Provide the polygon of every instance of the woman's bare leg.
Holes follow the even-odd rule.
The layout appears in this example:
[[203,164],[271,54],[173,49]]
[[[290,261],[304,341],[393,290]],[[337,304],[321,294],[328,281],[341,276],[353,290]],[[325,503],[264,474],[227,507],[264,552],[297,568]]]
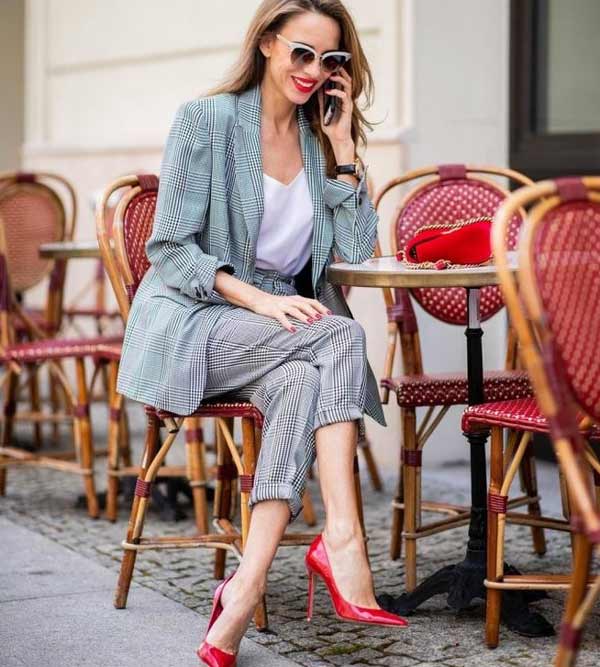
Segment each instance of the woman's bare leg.
[[[374,608],[378,606],[374,596],[372,578],[366,555],[354,488],[354,458],[357,440],[357,428],[355,422],[344,422],[324,426],[315,431],[320,484],[326,512],[326,524],[323,534],[328,555],[336,582],[341,593],[348,601],[361,606]],[[235,576],[225,588],[222,599],[224,610],[206,638],[209,643],[229,653],[235,653],[257,606],[265,591],[268,571],[289,521],[290,514],[288,501],[273,500],[257,503],[253,509],[249,533],[243,557]]]
[[236,573],[224,589],[222,599],[224,610],[206,638],[209,644],[229,653],[236,653],[239,645],[257,606],[265,592],[267,574],[281,539],[290,520],[290,511],[288,502],[283,500],[270,500],[257,503],[253,509],[249,532],[242,560]]
[[374,595],[371,571],[368,563],[359,516],[354,485],[354,459],[357,443],[357,427],[355,422],[342,422],[324,426],[315,431],[319,480],[326,513],[326,521],[323,536],[329,560],[337,586],[343,597],[352,603],[369,608],[378,608]]

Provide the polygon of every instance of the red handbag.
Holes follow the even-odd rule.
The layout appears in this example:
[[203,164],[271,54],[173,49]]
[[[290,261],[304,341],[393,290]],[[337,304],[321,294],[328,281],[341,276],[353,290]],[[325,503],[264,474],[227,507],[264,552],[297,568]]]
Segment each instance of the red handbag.
[[451,267],[477,266],[487,264],[492,259],[491,240],[490,236],[492,221],[491,217],[478,217],[453,223],[443,223],[425,226],[418,229],[414,236],[408,241],[404,248],[397,253],[397,259],[403,262],[410,268],[426,268],[445,269]]

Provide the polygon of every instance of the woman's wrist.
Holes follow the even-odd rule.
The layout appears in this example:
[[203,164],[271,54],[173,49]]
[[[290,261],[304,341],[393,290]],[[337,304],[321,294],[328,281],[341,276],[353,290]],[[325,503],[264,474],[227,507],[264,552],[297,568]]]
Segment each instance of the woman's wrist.
[[332,145],[332,146],[337,165],[346,164],[350,164],[354,163],[356,151],[354,142],[350,140],[343,143]]

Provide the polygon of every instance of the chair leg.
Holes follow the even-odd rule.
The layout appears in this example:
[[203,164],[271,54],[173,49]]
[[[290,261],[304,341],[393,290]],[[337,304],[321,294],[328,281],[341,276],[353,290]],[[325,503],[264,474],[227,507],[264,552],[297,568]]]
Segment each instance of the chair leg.
[[[251,511],[249,506],[250,496],[253,484],[259,447],[255,431],[255,424],[253,418],[242,418],[242,453],[243,473],[240,479],[240,504],[242,539],[242,552],[245,548],[251,520]],[[268,616],[265,595],[255,610],[254,619],[257,630],[265,632],[268,628]]]
[[[60,412],[61,408],[61,400],[60,385],[55,379],[51,371],[49,369],[48,376],[50,407],[53,416]],[[58,446],[60,439],[60,425],[58,421],[53,421],[51,427],[51,440],[54,447]],[[62,405],[65,406],[67,402],[63,391],[62,401]]]
[[206,492],[206,478],[204,445],[200,418],[193,417],[185,420],[185,436],[186,440],[188,477],[192,491],[196,528],[199,535],[208,534],[208,514]]
[[354,479],[354,483],[356,498],[358,514],[362,532],[364,538],[366,538],[366,531],[364,517],[364,510],[362,496],[359,461],[357,453],[355,453],[353,464]]
[[391,532],[390,555],[391,560],[396,560],[402,556],[402,534],[404,522],[404,475],[402,459],[402,451],[400,451],[397,487],[395,496],[393,500],[392,509],[392,523]]
[[[499,513],[488,506],[487,519],[487,581],[496,583],[502,579],[503,571],[503,550],[499,533]],[[500,494],[504,479],[503,432],[501,428],[492,428],[491,433],[490,468],[490,479],[489,494]],[[502,596],[502,590],[487,587],[486,596],[486,643],[489,648],[497,647],[499,640],[499,632]]]
[[581,631],[581,623],[574,624],[575,618],[585,597],[592,558],[592,546],[588,539],[581,533],[575,533],[574,538],[574,556],[571,586],[569,590],[562,621],[558,648],[555,663],[555,667],[573,667],[575,663]]
[[404,485],[404,529],[405,551],[405,569],[406,589],[408,593],[416,588],[416,576],[417,547],[416,532],[418,527],[420,511],[418,497],[418,465],[407,465],[408,457],[415,456],[412,452],[417,452],[416,421],[416,414],[414,409],[403,409],[402,423],[403,433],[403,461]]
[[[527,448],[520,466],[520,474],[522,487],[528,497],[533,498],[538,495],[538,491],[535,458],[533,457],[532,443]],[[546,542],[544,528],[532,526],[531,529],[532,537],[535,553],[540,556],[546,554]],[[539,502],[536,500],[528,503],[528,514],[534,517],[541,517],[541,510]]]
[[118,368],[117,363],[110,363],[108,386],[109,408],[109,423],[107,443],[108,447],[107,476],[106,517],[109,521],[116,521],[118,513],[119,478],[116,473],[118,472],[121,460],[120,443],[122,418],[123,396],[117,392],[116,387]]
[[[38,369],[34,363],[28,366],[28,381],[31,409],[32,413],[39,415],[41,411],[41,406]],[[37,451],[42,447],[42,424],[38,421],[33,421],[33,430],[34,446]]]
[[76,359],[77,395],[77,404],[74,408],[74,435],[79,438],[80,464],[84,471],[83,475],[88,514],[92,518],[99,518],[99,508],[94,479],[94,446],[89,411],[89,401],[88,390],[86,382],[85,365],[85,359]]
[[[18,376],[14,373],[8,370],[8,376],[4,400],[3,411],[4,419],[2,425],[2,431],[1,444],[6,447],[10,446],[13,434],[14,420],[14,416],[16,409],[16,398],[18,387]],[[6,482],[7,470],[4,464],[0,469],[0,496],[4,496],[6,492]]]
[[[125,549],[122,560],[114,600],[114,606],[118,609],[125,608],[137,555],[137,550]],[[159,421],[155,415],[148,415],[148,420],[143,454],[140,466],[139,478],[143,480],[149,467],[157,454],[159,441]],[[140,510],[140,503],[141,497],[136,493],[133,499],[128,526],[126,541],[130,543],[142,535],[135,536],[135,528],[138,523],[138,514]]]
[[364,439],[359,440],[358,446],[364,458],[373,489],[373,490],[378,492],[382,491],[383,486],[377,465],[372,452],[370,443],[368,439],[364,437]]
[[[219,428],[215,426],[215,440],[217,468],[213,516],[217,519],[232,519],[234,509],[232,492],[233,482],[237,477],[237,473],[231,455]],[[226,549],[215,549],[214,577],[218,580],[224,579],[226,565],[227,553]],[[226,422],[231,429],[233,421],[228,419]]]
[[303,510],[302,510],[304,522],[308,527],[312,527],[316,525],[317,521],[313,503],[310,491],[306,489],[303,496]]

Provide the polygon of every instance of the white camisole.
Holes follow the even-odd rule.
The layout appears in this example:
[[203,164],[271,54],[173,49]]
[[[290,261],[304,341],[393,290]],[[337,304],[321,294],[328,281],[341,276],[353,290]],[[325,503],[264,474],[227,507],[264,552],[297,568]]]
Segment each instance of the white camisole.
[[300,272],[310,257],[311,253],[313,226],[313,206],[305,172],[303,168],[290,183],[286,185],[263,173],[264,199],[264,211],[257,243],[256,267],[265,270],[274,270],[286,276],[293,276]]

